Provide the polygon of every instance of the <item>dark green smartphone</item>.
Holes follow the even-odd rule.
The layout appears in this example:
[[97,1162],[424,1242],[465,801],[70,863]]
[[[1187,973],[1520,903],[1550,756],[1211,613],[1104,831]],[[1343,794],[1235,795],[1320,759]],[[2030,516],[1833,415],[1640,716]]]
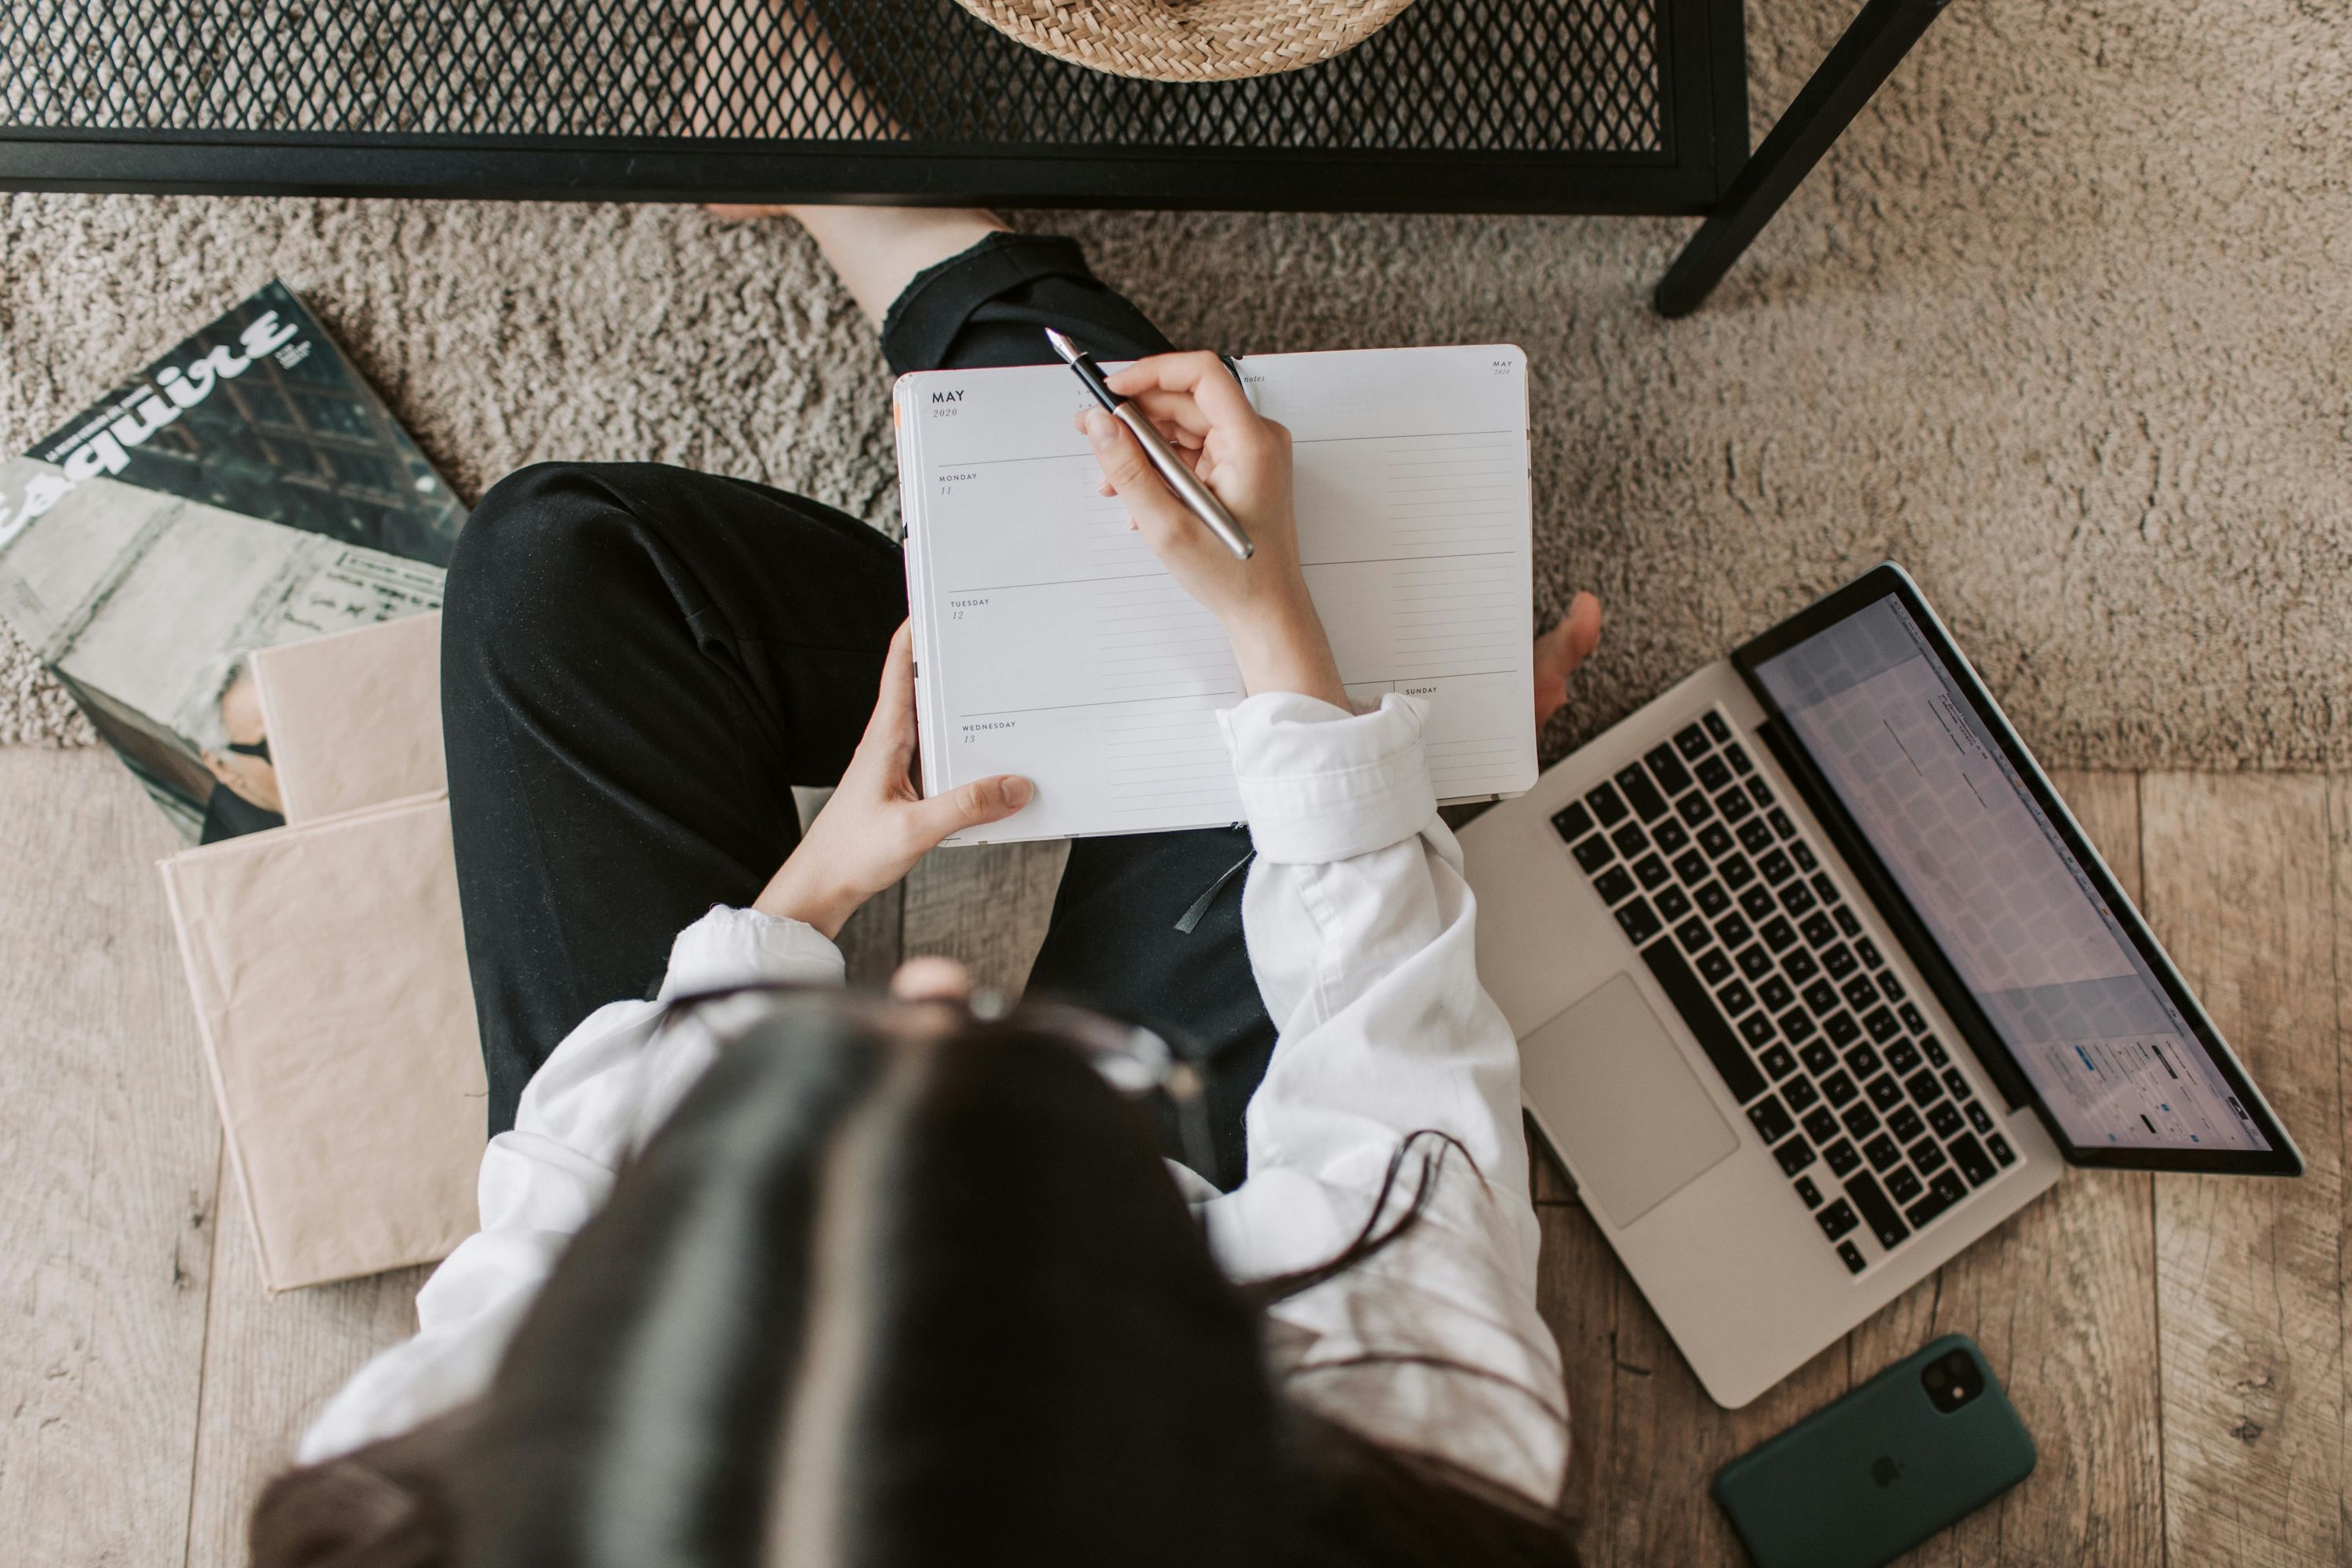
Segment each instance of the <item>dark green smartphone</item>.
[[2030,1475],[2037,1460],[2034,1446],[1978,1347],[1964,1334],[1945,1335],[1722,1469],[1712,1489],[1759,1568],[1877,1568],[1992,1500]]

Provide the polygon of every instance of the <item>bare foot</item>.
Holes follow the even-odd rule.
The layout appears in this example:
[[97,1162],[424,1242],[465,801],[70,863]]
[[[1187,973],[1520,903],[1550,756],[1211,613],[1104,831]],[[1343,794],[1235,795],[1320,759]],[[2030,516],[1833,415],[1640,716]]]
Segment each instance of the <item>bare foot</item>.
[[1561,621],[1535,640],[1535,716],[1538,730],[1567,703],[1567,679],[1599,646],[1602,617],[1600,601],[1591,593],[1578,593]]

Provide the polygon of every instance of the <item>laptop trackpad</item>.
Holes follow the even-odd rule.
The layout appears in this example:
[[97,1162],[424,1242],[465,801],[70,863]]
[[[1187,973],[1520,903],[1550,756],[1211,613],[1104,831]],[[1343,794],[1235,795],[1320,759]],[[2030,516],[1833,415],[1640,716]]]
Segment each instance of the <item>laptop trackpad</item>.
[[1587,1201],[1597,1205],[1613,1226],[1622,1229],[1736,1150],[1740,1141],[1691,1070],[1630,974],[1621,973],[1521,1041],[1523,1091],[1558,1137]]

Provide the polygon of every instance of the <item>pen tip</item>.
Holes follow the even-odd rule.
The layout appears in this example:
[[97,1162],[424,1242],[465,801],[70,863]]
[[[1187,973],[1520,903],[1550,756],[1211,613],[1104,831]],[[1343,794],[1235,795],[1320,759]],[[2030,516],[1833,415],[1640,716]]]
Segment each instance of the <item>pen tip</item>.
[[1055,353],[1066,362],[1075,362],[1081,351],[1064,334],[1056,329],[1049,327],[1044,329],[1045,334]]

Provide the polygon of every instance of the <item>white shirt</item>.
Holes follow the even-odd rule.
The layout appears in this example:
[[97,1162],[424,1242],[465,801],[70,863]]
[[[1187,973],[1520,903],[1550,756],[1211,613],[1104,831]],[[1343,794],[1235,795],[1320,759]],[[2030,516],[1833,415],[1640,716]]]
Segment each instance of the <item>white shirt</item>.
[[[1241,1281],[1290,1272],[1328,1260],[1361,1229],[1391,1156],[1407,1134],[1432,1128],[1460,1142],[1477,1169],[1453,1154],[1421,1223],[1371,1260],[1272,1308],[1273,1340],[1288,1395],[1375,1441],[1444,1459],[1549,1505],[1564,1482],[1568,1427],[1559,1349],[1536,1310],[1537,1221],[1528,1197],[1516,1039],[1475,973],[1475,903],[1453,835],[1438,817],[1421,735],[1426,703],[1393,693],[1361,716],[1297,694],[1265,693],[1220,715],[1257,853],[1244,889],[1244,938],[1257,984],[1280,1037],[1245,1116],[1248,1179],[1227,1195],[1176,1167],[1221,1267]],[[717,1037],[700,1022],[656,1033],[660,1001],[614,1002],[585,1019],[525,1087],[514,1128],[489,1142],[479,1177],[481,1228],[446,1259],[417,1296],[418,1334],[373,1358],[324,1407],[299,1447],[311,1463],[408,1429],[482,1393],[508,1341],[571,1237],[605,1201],[622,1162],[656,1129],[713,1058]],[[841,983],[842,955],[806,924],[720,906],[677,938],[661,997],[757,979]],[[1419,1163],[1409,1159],[1399,1185],[1409,1194]]]

